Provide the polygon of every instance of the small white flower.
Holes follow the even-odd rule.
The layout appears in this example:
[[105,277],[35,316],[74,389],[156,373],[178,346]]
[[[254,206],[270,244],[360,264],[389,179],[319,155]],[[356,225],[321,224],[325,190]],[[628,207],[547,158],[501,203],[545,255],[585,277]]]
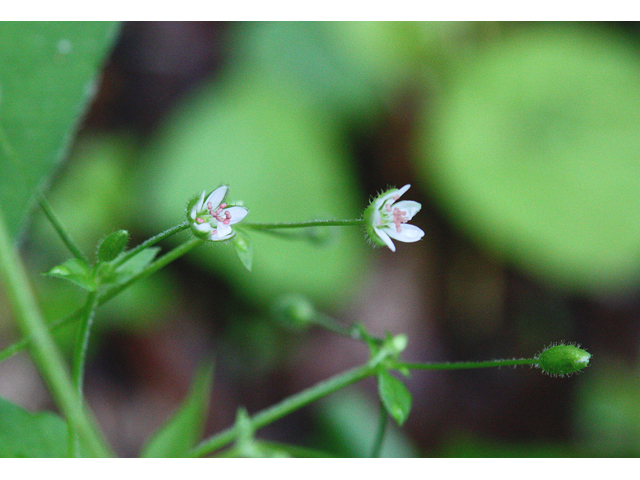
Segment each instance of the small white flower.
[[196,197],[190,201],[187,210],[188,218],[191,225],[192,232],[197,236],[204,239],[212,241],[220,241],[229,239],[236,234],[230,226],[239,222],[246,217],[249,212],[247,208],[240,206],[228,206],[228,204],[223,202],[228,190],[228,186],[223,185],[214,190],[205,200],[206,192],[204,190],[200,197]]
[[409,183],[400,189],[391,189],[381,194],[373,200],[364,212],[365,226],[368,236],[373,243],[380,246],[386,246],[395,253],[396,248],[391,239],[406,242],[416,242],[424,236],[424,232],[419,228],[408,223],[421,208],[421,204],[414,201],[397,201],[410,187]]

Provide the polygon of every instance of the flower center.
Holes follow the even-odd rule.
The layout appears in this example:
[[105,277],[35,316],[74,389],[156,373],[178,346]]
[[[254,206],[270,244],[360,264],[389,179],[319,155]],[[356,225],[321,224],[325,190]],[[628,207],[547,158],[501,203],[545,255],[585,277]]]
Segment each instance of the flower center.
[[395,207],[393,210],[393,223],[394,223],[396,227],[396,231],[401,234],[402,227],[400,226],[408,221],[408,219],[406,216],[407,212],[399,209],[400,208]]
[[227,203],[221,203],[214,211],[212,202],[207,202],[207,207],[209,214],[219,222],[229,226],[231,218],[231,212],[223,210],[227,207]]

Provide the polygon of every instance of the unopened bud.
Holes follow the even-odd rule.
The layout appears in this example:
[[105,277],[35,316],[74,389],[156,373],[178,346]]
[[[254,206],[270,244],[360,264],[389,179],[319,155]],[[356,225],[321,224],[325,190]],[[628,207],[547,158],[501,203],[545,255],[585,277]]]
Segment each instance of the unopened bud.
[[288,327],[296,330],[304,328],[310,325],[316,314],[316,311],[312,303],[303,296],[296,294],[290,294],[282,297],[275,302],[273,310],[274,316],[279,322]]
[[560,376],[569,375],[579,371],[588,366],[591,354],[577,346],[561,344],[546,348],[537,358],[539,367],[546,373],[553,376],[559,375]]

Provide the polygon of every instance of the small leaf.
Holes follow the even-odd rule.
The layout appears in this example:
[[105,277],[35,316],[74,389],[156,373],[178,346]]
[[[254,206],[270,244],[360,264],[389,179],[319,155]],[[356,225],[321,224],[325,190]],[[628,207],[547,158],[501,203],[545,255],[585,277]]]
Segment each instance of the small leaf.
[[67,453],[67,424],[62,418],[54,414],[47,412],[31,413],[4,399],[0,398],[0,457],[6,458],[11,457],[31,458],[50,457],[65,457]]
[[95,291],[97,287],[93,277],[92,270],[89,264],[85,260],[74,258],[64,262],[64,263],[52,268],[51,270],[45,273],[45,275],[61,278],[72,282],[84,289],[88,291]]
[[97,258],[99,262],[108,262],[116,259],[119,254],[123,252],[129,239],[129,232],[125,230],[119,230],[112,233],[103,239],[98,248]]
[[175,458],[185,456],[199,439],[202,433],[208,409],[210,392],[213,379],[213,365],[201,368],[198,372],[187,397],[169,420],[155,433],[142,450],[140,456],[148,458]]
[[253,248],[251,243],[248,237],[244,234],[240,232],[236,231],[236,235],[234,237],[232,241],[237,254],[239,258],[248,271],[251,271],[253,256]]
[[395,419],[400,426],[405,422],[409,414],[411,408],[412,398],[410,393],[404,384],[399,380],[386,371],[378,373],[378,389],[381,400],[385,408],[391,417]]

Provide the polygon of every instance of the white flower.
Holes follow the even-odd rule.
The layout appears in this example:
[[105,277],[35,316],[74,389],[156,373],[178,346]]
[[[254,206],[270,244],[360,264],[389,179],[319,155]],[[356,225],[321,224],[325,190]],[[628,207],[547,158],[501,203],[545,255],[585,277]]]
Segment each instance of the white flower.
[[374,244],[381,246],[387,246],[390,250],[395,252],[396,248],[391,239],[406,242],[416,242],[424,236],[424,232],[419,228],[408,223],[421,208],[421,204],[414,201],[404,201],[396,202],[410,187],[409,183],[400,189],[391,189],[381,194],[373,200],[364,212],[365,226],[368,236]]
[[220,241],[229,239],[236,234],[230,226],[242,221],[249,212],[247,208],[240,206],[228,206],[228,204],[223,202],[228,190],[228,186],[223,185],[214,190],[205,200],[206,192],[204,190],[200,197],[196,197],[191,200],[187,208],[187,212],[192,231],[195,235],[201,238],[212,241]]

